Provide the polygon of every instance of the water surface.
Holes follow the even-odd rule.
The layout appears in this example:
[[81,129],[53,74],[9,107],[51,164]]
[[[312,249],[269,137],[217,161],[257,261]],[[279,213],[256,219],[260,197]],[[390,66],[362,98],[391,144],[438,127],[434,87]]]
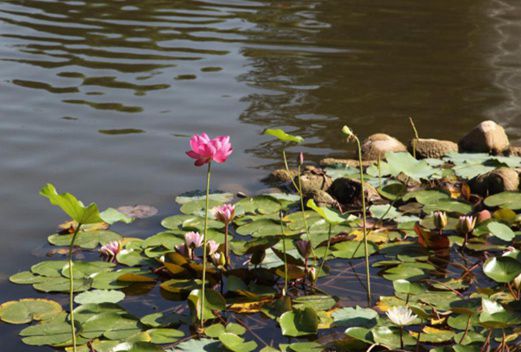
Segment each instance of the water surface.
[[[202,131],[231,135],[236,150],[229,162],[215,169],[214,187],[231,191],[254,192],[264,187],[259,180],[269,168],[278,164],[279,148],[259,134],[265,127],[280,127],[306,137],[303,149],[313,161],[326,154],[342,157],[348,148],[340,139],[339,128],[347,123],[362,136],[382,130],[405,141],[412,136],[406,118],[413,116],[422,136],[457,139],[480,120],[491,118],[505,125],[514,142],[521,139],[521,45],[521,3],[513,0],[410,1],[300,0],[296,1],[188,0],[99,0],[77,1],[45,0],[9,0],[0,2],[0,161],[2,240],[0,263],[2,300],[35,295],[30,288],[11,285],[5,281],[9,274],[26,269],[46,254],[45,238],[64,218],[37,195],[40,186],[49,181],[87,201],[96,201],[103,207],[130,204],[151,204],[161,209],[160,216],[134,225],[131,235],[144,236],[155,232],[159,219],[174,211],[173,195],[203,187],[204,170],[193,167],[184,154],[188,135]],[[15,352],[39,350],[25,347],[13,335],[19,328],[0,328],[6,350]]]

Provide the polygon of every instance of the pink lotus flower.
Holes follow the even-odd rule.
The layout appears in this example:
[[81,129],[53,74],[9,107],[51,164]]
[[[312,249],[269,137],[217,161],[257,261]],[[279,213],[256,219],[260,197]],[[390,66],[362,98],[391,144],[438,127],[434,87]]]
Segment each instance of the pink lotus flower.
[[102,246],[99,251],[100,255],[109,261],[116,262],[116,258],[117,254],[121,251],[122,247],[120,242],[118,241],[112,241]]
[[233,204],[223,204],[223,205],[213,208],[212,212],[216,220],[223,222],[227,226],[233,219],[235,215],[235,208]]
[[219,244],[215,241],[213,240],[211,240],[207,242],[208,248],[208,255],[212,256],[213,254],[217,252],[219,248]]
[[211,140],[208,135],[204,132],[200,135],[195,135],[191,137],[190,142],[191,150],[186,152],[187,155],[195,160],[195,166],[201,166],[212,161],[219,163],[224,163],[233,151],[229,136],[219,136]]
[[203,242],[203,236],[202,236],[197,232],[189,232],[185,234],[185,243],[187,248],[192,249],[201,247],[201,246]]

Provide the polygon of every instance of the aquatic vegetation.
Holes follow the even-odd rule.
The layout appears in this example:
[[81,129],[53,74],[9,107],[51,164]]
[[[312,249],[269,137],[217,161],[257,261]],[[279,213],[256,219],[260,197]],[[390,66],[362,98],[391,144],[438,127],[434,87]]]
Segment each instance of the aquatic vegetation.
[[[192,291],[191,295],[198,297],[199,301],[195,304],[201,304],[195,309],[200,323],[200,329],[204,330],[204,325],[206,305],[206,279],[207,257],[209,210],[210,206],[209,201],[211,170],[212,161],[219,163],[224,163],[233,151],[229,136],[219,136],[211,140],[205,132],[200,135],[194,135],[190,140],[190,144],[191,150],[186,152],[188,156],[196,160],[194,165],[198,167],[208,163],[206,187],[206,194],[204,212],[204,223],[202,241],[203,252],[202,279],[200,292],[197,290]],[[188,251],[199,242],[193,242],[200,239],[197,233],[192,232],[188,236],[189,240],[186,241],[186,246]]]
[[[357,146],[358,157],[360,174],[360,179],[362,207],[362,224],[364,247],[365,264],[366,272],[366,284],[368,305],[371,305],[372,298],[371,285],[371,277],[369,259],[369,252],[367,236],[367,218],[366,197],[365,182],[363,168],[363,164],[362,151],[361,144],[359,139],[348,126],[343,126],[342,132],[347,138],[347,142],[355,141]],[[381,177],[381,173],[379,170],[379,177]]]
[[[229,139],[194,136],[191,155],[198,166],[208,165],[205,191],[176,196],[179,211],[162,219],[160,232],[138,237],[124,235],[133,219],[111,208],[100,213],[95,204],[85,206],[70,194],[58,194],[52,185],[45,186],[41,193],[71,218],[48,237],[50,257],[9,278],[12,283],[31,286],[43,296],[16,300],[0,304],[0,321],[10,324],[26,324],[19,334],[25,344],[81,352],[230,351],[234,352],[367,351],[397,350],[438,352],[485,351],[517,351],[521,342],[521,201],[519,191],[477,192],[475,178],[502,167],[521,168],[521,158],[489,155],[451,153],[442,159],[415,159],[409,152],[386,153],[379,166],[362,161],[356,136],[348,129],[342,131],[356,144],[358,157],[352,164],[310,169],[298,167],[298,173],[312,172],[322,178],[331,178],[330,203],[303,192],[297,175],[278,191],[253,195],[210,192],[210,165],[231,156]],[[69,313],[60,305],[62,294],[69,294]],[[287,141],[296,142],[300,138],[274,131]],[[304,157],[299,154],[297,165],[302,166]]]

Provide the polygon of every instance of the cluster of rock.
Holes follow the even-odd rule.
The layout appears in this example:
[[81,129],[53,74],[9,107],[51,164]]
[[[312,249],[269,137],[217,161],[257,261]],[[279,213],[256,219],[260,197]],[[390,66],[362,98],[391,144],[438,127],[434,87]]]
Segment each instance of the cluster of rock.
[[[521,147],[510,145],[509,139],[503,127],[495,122],[488,120],[480,123],[463,137],[457,143],[446,140],[420,138],[411,140],[407,146],[394,137],[381,133],[374,134],[365,139],[362,144],[363,163],[364,168],[384,159],[387,152],[415,152],[418,159],[433,158],[441,158],[452,152],[469,153],[489,153],[494,155],[513,156],[521,156]],[[324,205],[345,204],[353,204],[360,196],[360,182],[352,179],[340,178],[334,181],[322,171],[322,169],[308,166],[303,171],[301,178],[303,192],[305,196],[314,198],[316,202]],[[520,170],[502,167],[472,179],[469,183],[473,192],[482,195],[487,195],[507,191],[517,191],[519,187]],[[287,184],[297,180],[297,171],[280,169],[272,172],[266,181],[272,184]],[[320,163],[321,167],[341,165],[358,167],[358,160],[347,159],[324,158]],[[371,185],[366,185],[366,195],[369,200],[374,200],[379,197],[378,192]]]

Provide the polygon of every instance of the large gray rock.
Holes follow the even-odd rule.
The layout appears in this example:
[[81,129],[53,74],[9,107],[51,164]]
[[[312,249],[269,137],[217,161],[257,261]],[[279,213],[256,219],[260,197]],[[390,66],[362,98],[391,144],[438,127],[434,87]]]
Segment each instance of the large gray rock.
[[505,154],[509,156],[521,156],[521,146],[510,146],[506,153]]
[[459,147],[461,152],[492,153],[496,154],[501,153],[507,150],[510,144],[504,128],[493,121],[489,120],[482,122],[473,129],[459,141]]
[[[328,191],[339,203],[346,205],[361,205],[361,184],[360,180],[343,177],[336,179],[332,184]],[[366,182],[364,185],[365,191],[366,201],[369,203],[382,199],[375,188]]]
[[[359,161],[356,159],[343,159],[329,158],[325,158],[320,161],[320,165],[323,167],[334,167],[339,165],[344,166],[346,166],[358,168],[359,166]],[[375,160],[363,160],[362,163],[363,167],[367,167],[372,165],[375,164]]]
[[330,194],[325,191],[319,190],[314,190],[310,195],[309,193],[309,197],[313,199],[317,205],[322,206],[334,206],[338,204],[338,203]]
[[[332,178],[324,174],[321,170],[317,169],[316,171],[308,171],[302,174],[300,178],[301,183],[302,191],[305,196],[312,196],[313,192],[317,190],[326,191],[330,187],[332,183]],[[294,181],[298,186],[298,177],[294,177]]]
[[426,139],[420,138],[411,140],[409,147],[409,151],[413,154],[413,146],[415,143],[416,151],[416,157],[420,159],[429,158],[441,158],[447,154],[453,152],[458,152],[458,144],[451,141],[434,139]]
[[390,152],[403,152],[407,151],[406,146],[395,138],[383,133],[378,133],[370,136],[362,142],[362,146],[363,160],[377,160],[379,156],[382,160],[385,156],[385,153]]
[[478,194],[482,196],[486,196],[507,191],[517,191],[519,188],[519,175],[516,170],[506,167],[502,167],[487,173],[476,177],[469,182],[470,186],[473,193]]
[[287,170],[283,169],[278,169],[273,171],[265,178],[262,180],[265,182],[272,185],[278,185],[283,184],[290,183],[293,178],[297,176],[298,172],[296,169],[290,169],[289,173]]

